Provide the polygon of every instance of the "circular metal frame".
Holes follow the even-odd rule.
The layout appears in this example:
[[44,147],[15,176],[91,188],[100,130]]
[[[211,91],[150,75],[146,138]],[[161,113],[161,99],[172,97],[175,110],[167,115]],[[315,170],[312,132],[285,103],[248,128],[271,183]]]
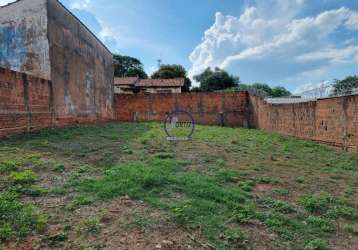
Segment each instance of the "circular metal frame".
[[171,123],[172,117],[178,114],[183,114],[189,117],[192,125],[192,128],[190,132],[187,136],[188,139],[192,139],[191,138],[195,130],[195,122],[193,116],[189,112],[182,110],[178,110],[170,113],[167,113],[166,116],[164,124],[164,129],[166,133],[169,138],[175,138],[169,132],[167,128],[167,124],[170,123]]

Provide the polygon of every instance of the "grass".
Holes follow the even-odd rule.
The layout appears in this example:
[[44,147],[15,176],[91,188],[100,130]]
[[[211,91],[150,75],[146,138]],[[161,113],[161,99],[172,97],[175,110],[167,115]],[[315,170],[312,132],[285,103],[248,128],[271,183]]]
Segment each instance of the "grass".
[[[111,123],[103,125],[42,131],[34,134],[16,136],[0,142],[0,180],[1,196],[6,205],[13,196],[15,210],[1,210],[0,215],[11,214],[11,220],[0,219],[0,228],[5,236],[0,241],[12,241],[18,238],[22,239],[33,231],[37,237],[62,246],[73,240],[77,246],[93,244],[92,247],[102,245],[100,233],[112,225],[111,212],[106,214],[107,219],[103,221],[101,213],[85,217],[75,222],[68,221],[67,216],[76,220],[75,214],[83,208],[94,208],[102,203],[106,209],[109,203],[120,197],[128,197],[134,201],[140,202],[161,214],[164,219],[153,218],[144,212],[135,211],[125,224],[124,230],[143,230],[147,235],[168,225],[193,234],[199,234],[202,239],[217,249],[255,248],[262,249],[268,247],[283,249],[318,249],[343,248],[341,244],[354,244],[349,241],[357,232],[358,216],[357,194],[358,190],[358,155],[334,150],[315,143],[288,138],[255,130],[198,126],[192,141],[167,142],[161,125],[153,123],[134,124],[122,123]],[[52,210],[42,205],[44,201],[54,199],[65,199],[62,210]],[[63,229],[46,236],[46,226],[57,223],[68,225],[68,230]],[[254,245],[255,239],[266,234],[266,239]],[[97,238],[96,242],[82,242],[89,236]],[[336,239],[338,232],[345,238]],[[77,232],[72,237],[71,229]],[[49,212],[49,222],[45,219]],[[0,198],[0,210],[3,202]]]

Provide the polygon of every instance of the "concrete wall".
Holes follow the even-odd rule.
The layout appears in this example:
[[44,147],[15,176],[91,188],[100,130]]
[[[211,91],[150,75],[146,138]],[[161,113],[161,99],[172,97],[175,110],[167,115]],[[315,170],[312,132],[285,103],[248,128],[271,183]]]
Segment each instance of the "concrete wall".
[[0,7],[0,67],[6,68],[25,73],[49,80],[51,79],[50,72],[49,43],[47,37],[47,17],[46,0],[28,0],[16,2],[4,7]]
[[120,121],[155,121],[162,122],[165,118],[166,113],[172,112],[176,110],[182,110],[189,111],[194,117],[196,123],[201,124],[234,126],[249,127],[249,100],[247,92],[239,92],[237,93],[193,93],[171,94],[153,94],[147,95],[143,94],[133,95],[115,95],[115,102],[114,106],[116,114],[116,119]]
[[259,128],[267,131],[279,133],[285,135],[294,136],[299,138],[313,140],[332,145],[346,148],[354,151],[358,151],[358,95],[340,97],[323,99],[316,101],[292,104],[270,104],[265,102],[262,98],[254,96],[250,96],[250,101],[252,113],[252,122]]
[[59,122],[64,124],[72,122],[74,116],[90,121],[94,119],[111,119],[113,116],[113,64],[112,55],[100,41],[76,18],[56,0],[48,0],[48,33],[50,48],[50,57],[52,66],[51,71],[51,77],[54,89],[54,100],[56,116]]

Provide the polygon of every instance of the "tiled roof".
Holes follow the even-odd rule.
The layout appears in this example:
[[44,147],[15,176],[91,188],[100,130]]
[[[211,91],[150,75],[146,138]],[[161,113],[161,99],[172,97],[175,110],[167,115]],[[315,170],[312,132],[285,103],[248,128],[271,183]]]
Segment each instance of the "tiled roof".
[[136,83],[136,86],[141,87],[182,87],[184,84],[184,78],[178,78],[174,79],[142,79]]
[[120,77],[115,77],[114,80],[114,85],[133,85],[140,79],[137,77],[126,77],[118,78]]

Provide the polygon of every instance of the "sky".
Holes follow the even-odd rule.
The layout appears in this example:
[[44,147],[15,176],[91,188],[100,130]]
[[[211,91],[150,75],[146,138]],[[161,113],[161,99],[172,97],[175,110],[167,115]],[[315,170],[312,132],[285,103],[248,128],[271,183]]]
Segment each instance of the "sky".
[[[358,0],[194,0],[60,0],[69,9],[99,37],[113,53],[118,53],[135,57],[142,61],[148,74],[156,71],[159,58],[165,64],[181,64],[186,68],[191,78],[208,67],[220,67],[239,77],[243,83],[263,82],[273,86],[283,86],[296,93],[319,86],[324,81],[331,81],[335,79],[342,79],[348,75],[358,74]],[[12,1],[0,0],[0,5]]]

